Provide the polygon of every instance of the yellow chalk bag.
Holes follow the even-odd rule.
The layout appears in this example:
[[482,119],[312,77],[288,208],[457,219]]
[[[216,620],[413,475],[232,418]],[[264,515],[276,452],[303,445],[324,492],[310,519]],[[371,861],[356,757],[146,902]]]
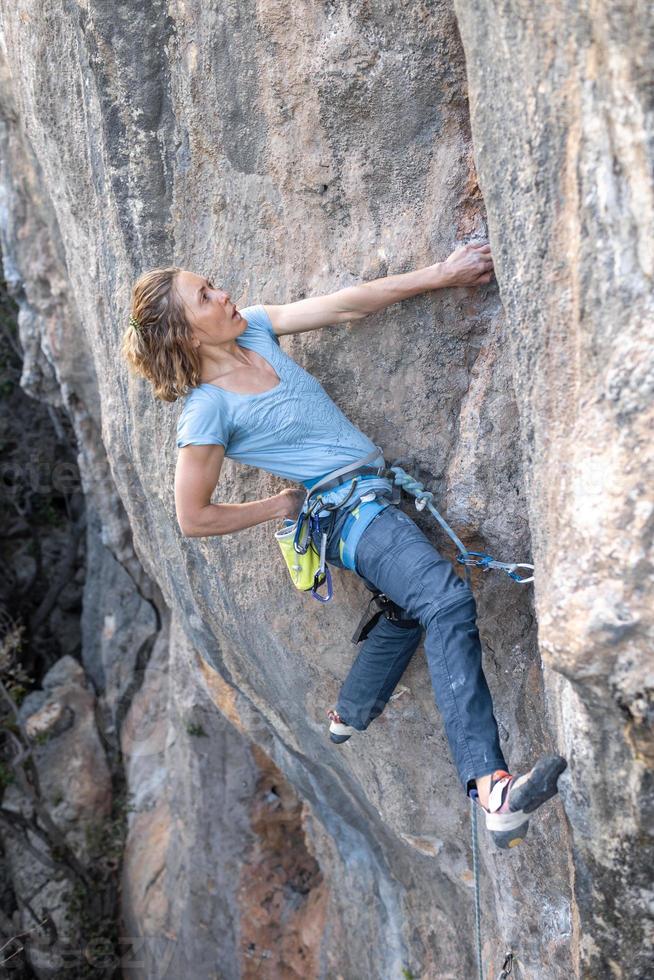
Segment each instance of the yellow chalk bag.
[[297,522],[285,518],[284,527],[275,533],[275,538],[278,544],[294,585],[301,591],[309,591],[313,588],[316,575],[320,568],[321,561],[320,554],[311,540],[305,554],[298,553],[293,546],[297,529]]

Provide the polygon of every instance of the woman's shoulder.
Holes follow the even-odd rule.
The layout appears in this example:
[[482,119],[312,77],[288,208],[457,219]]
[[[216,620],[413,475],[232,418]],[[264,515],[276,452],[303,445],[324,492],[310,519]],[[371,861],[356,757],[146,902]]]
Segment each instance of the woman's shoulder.
[[183,399],[183,405],[177,420],[177,444],[179,448],[190,443],[202,444],[219,442],[227,446],[232,428],[231,410],[223,392],[215,386],[203,383],[188,392]]
[[192,415],[197,416],[205,412],[215,412],[216,408],[226,406],[226,401],[223,391],[216,386],[202,381],[198,386],[189,389],[185,395],[180,399],[182,405],[179,418],[180,424],[183,419]]
[[183,408],[205,404],[210,404],[215,398],[221,396],[221,390],[216,386],[206,382],[203,382],[195,387],[189,389],[182,399]]
[[263,304],[254,304],[240,310],[241,315],[247,322],[247,327],[239,337],[246,340],[261,338],[271,339],[279,346],[279,339],[275,333],[269,316]]

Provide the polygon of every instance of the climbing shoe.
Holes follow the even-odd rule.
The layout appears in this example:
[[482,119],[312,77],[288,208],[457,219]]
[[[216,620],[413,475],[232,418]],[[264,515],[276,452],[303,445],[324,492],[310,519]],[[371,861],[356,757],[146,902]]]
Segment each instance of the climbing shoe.
[[557,755],[542,756],[530,771],[516,778],[502,769],[492,772],[488,804],[488,808],[484,808],[486,816],[486,824],[496,845],[502,849],[514,848],[524,840],[529,824],[529,815],[539,806],[558,792],[557,779],[567,766],[566,759]]
[[350,726],[345,723],[334,709],[329,709],[327,715],[330,720],[329,732],[331,741],[338,744],[345,742],[350,738],[353,730]]

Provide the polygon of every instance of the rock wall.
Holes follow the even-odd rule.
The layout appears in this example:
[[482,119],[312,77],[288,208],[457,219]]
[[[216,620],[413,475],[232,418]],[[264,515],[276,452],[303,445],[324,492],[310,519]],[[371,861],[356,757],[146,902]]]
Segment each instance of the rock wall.
[[644,976],[651,971],[651,923],[647,911],[652,826],[646,815],[651,802],[652,730],[652,486],[654,399],[654,209],[652,104],[654,15],[651,5],[608,3],[573,6],[551,5],[536,18],[528,7],[508,18],[508,4],[456,5],[466,55],[475,157],[495,254],[518,400],[529,517],[537,570],[535,589],[538,635],[553,726],[573,770],[565,804],[572,831],[573,885],[579,919],[580,959],[589,976]]
[[[6,277],[19,303],[25,390],[67,408],[75,425],[87,498],[101,526],[96,582],[85,598],[85,662],[119,730],[129,784],[137,798],[124,863],[125,935],[142,941],[143,961],[123,967],[149,977],[173,976],[169,951],[196,977],[269,976],[454,978],[473,974],[473,906],[468,806],[458,785],[420,651],[385,713],[362,735],[338,749],[326,740],[325,715],[356,652],[348,641],[367,593],[353,575],[336,573],[334,603],[316,609],[293,593],[267,524],[219,539],[183,539],[176,524],[173,494],[176,406],[156,403],[145,383],[128,375],[118,353],[132,281],[143,269],[172,262],[216,277],[238,303],[284,302],[434,262],[464,240],[490,235],[499,286],[427,294],[354,324],[282,339],[283,348],[316,376],[359,427],[425,479],[468,546],[536,563],[534,591],[497,575],[474,578],[487,673],[509,764],[517,772],[548,748],[569,757],[559,799],[546,807],[517,853],[499,853],[481,836],[483,955],[490,976],[512,949],[516,977],[642,977],[648,972],[645,812],[652,747],[646,635],[651,622],[651,452],[645,440],[652,393],[646,330],[651,324],[651,130],[644,8],[598,3],[578,14],[561,5],[416,3],[156,2],[141,6],[82,0],[25,1],[19,6],[0,2],[0,224]],[[251,500],[281,489],[282,480],[226,461],[215,500]],[[296,848],[285,877],[307,889],[259,888],[276,851]],[[283,821],[262,814],[256,793],[277,766]],[[152,736],[133,739],[130,725],[151,710],[157,720]],[[179,731],[198,712],[207,738]],[[417,520],[449,555],[449,543],[419,515]],[[134,605],[128,617],[117,616],[118,595]]]

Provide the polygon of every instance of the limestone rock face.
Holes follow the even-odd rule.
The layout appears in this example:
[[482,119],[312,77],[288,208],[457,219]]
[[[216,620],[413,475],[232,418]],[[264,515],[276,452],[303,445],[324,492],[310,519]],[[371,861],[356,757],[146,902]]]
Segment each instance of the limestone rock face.
[[[654,381],[654,210],[652,102],[654,15],[650,4],[622,5],[606,2],[575,10],[551,4],[537,15],[524,3],[509,22],[493,4],[456,4],[466,57],[475,157],[493,241],[516,386],[529,517],[537,571],[535,589],[538,635],[552,724],[574,774],[564,802],[571,828],[582,961],[589,976],[645,975],[651,953],[647,906],[651,877],[651,824],[644,818],[651,792],[652,740],[652,580]],[[614,928],[636,952],[632,958],[616,953]]]
[[[125,936],[142,940],[148,977],[165,977],[173,955],[194,978],[270,976],[447,978],[474,975],[474,918],[468,805],[458,785],[421,651],[413,660],[394,699],[367,732],[338,749],[326,740],[325,716],[356,652],[349,640],[368,593],[351,573],[335,573],[335,601],[320,607],[293,591],[268,524],[220,538],[183,539],[176,523],[173,492],[177,406],[159,403],[118,358],[132,281],[145,268],[173,263],[219,280],[237,304],[282,303],[438,261],[463,241],[490,237],[499,286],[427,294],[350,325],[282,338],[282,348],[314,374],[357,426],[424,480],[468,547],[537,565],[533,590],[492,572],[473,576],[487,673],[508,762],[517,773],[544,751],[559,751],[570,760],[559,799],[544,807],[517,853],[500,853],[481,835],[484,967],[493,976],[510,949],[520,978],[646,976],[646,775],[652,752],[647,630],[651,627],[651,344],[651,105],[647,104],[646,12],[608,2],[572,19],[567,5],[379,2],[350,4],[161,2],[125,7],[88,0],[71,2],[0,1],[0,224],[6,276],[20,305],[25,389],[68,410],[75,425],[85,489],[109,553],[97,581],[132,605],[124,617],[105,599],[85,608],[83,654],[94,683],[109,691],[130,787],[136,798],[123,866]],[[283,481],[226,460],[214,500],[254,500],[282,489]],[[450,556],[450,545],[422,514],[415,519]]]

